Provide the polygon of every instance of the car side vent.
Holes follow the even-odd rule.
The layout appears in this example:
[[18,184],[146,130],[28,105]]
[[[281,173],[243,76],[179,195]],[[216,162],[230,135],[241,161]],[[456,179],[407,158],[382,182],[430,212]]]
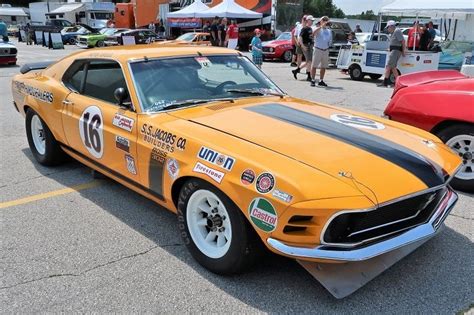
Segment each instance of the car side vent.
[[312,216],[308,216],[294,215],[296,216],[292,216],[289,220],[288,223],[294,223],[302,221],[309,221],[314,217]]
[[313,221],[313,216],[297,215],[293,215],[288,221],[283,230],[283,233],[290,234],[296,234],[301,235],[301,233],[306,233],[308,228],[314,227],[316,225]]

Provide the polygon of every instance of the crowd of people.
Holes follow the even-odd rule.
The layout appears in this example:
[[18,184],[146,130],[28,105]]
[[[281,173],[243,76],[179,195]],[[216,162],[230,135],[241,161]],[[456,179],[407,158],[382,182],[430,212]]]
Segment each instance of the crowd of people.
[[236,20],[230,20],[230,24],[228,24],[228,19],[224,17],[225,18],[220,18],[216,15],[211,24],[208,20],[203,27],[203,32],[209,32],[211,36],[211,46],[225,47],[233,49],[237,49],[238,45],[239,31]]

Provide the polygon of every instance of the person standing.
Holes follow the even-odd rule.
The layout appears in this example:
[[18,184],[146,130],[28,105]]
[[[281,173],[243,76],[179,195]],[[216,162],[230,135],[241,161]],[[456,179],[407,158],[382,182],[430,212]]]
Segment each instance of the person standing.
[[8,37],[8,33],[6,24],[4,23],[2,19],[0,19],[0,37],[4,42],[8,42],[9,41]]
[[226,39],[227,43],[227,47],[231,49],[236,49],[236,48],[238,44],[239,32],[238,27],[235,20],[231,20],[231,23],[227,29]]
[[360,24],[356,24],[356,27],[354,32],[357,33],[362,33],[363,32],[360,26]]
[[415,21],[412,28],[411,27],[408,33],[408,41],[407,46],[409,50],[419,50],[421,34],[421,30],[418,21]]
[[433,23],[431,20],[428,24],[428,28],[427,29],[431,36],[431,40],[429,46],[430,50],[433,47],[434,41],[436,37],[436,30],[434,28]]
[[218,36],[219,44],[218,46],[222,47],[226,47],[226,40],[227,22],[227,18],[223,17],[225,18],[222,18],[221,22],[218,27]]
[[290,33],[291,34],[292,52],[292,57],[291,66],[295,67],[296,65],[297,67],[296,58],[296,49],[297,39],[295,36],[295,35],[298,25],[300,25],[300,22],[296,22],[295,27],[293,27]]
[[421,27],[420,29],[421,33],[420,38],[420,47],[419,47],[421,51],[428,51],[429,49],[430,44],[432,40],[431,37],[431,35],[428,29],[428,24],[425,24],[425,27]]
[[400,29],[396,27],[396,22],[392,20],[387,22],[387,29],[390,35],[390,52],[388,62],[385,68],[384,78],[383,82],[377,86],[390,86],[390,74],[392,73],[396,79],[398,76],[397,64],[401,56],[405,56],[405,41],[402,33]]
[[312,58],[313,36],[313,32],[312,27],[314,19],[313,15],[307,15],[305,25],[302,29],[298,38],[301,49],[305,58],[305,62],[298,67],[294,70],[292,70],[293,75],[296,80],[297,78],[297,74],[300,73],[301,69],[305,67],[307,76],[307,81],[311,81],[311,74],[310,76]]
[[303,57],[303,52],[300,45],[299,41],[299,37],[302,29],[305,25],[306,21],[306,15],[303,15],[302,20],[301,18],[301,23],[297,24],[296,29],[294,33],[294,37],[296,48],[296,65],[298,69],[301,65]]
[[32,31],[30,25],[30,23],[26,23],[25,29],[26,41],[27,45],[31,45],[33,44]]
[[219,46],[218,33],[219,18],[216,15],[210,27],[211,39],[211,45],[214,46]]
[[208,21],[206,21],[203,27],[203,32],[207,33],[210,32],[210,22]]
[[312,59],[311,72],[311,86],[315,87],[316,83],[315,79],[316,73],[316,68],[319,67],[320,69],[320,79],[317,86],[327,87],[327,85],[324,81],[325,72],[329,65],[329,48],[332,42],[332,32],[329,27],[330,23],[328,16],[323,16],[319,22],[319,26],[315,29],[313,35],[314,39],[314,50]]
[[261,34],[261,30],[257,28],[257,29],[254,30],[255,35],[252,39],[251,43],[252,51],[252,59],[254,63],[257,67],[261,69],[263,61],[263,59],[262,42],[260,38]]

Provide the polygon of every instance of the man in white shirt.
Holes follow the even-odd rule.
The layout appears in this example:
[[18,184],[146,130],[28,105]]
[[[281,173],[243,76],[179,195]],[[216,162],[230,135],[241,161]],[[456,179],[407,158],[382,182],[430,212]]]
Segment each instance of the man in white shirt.
[[299,68],[302,62],[303,51],[300,45],[299,40],[300,33],[302,29],[306,23],[306,15],[303,15],[302,19],[300,24],[296,26],[296,29],[294,33],[295,41],[296,45],[296,49],[297,61],[296,59],[297,68]]
[[313,34],[314,42],[314,46],[311,69],[311,87],[316,85],[315,79],[316,71],[316,67],[320,66],[320,78],[318,86],[327,87],[327,84],[323,81],[325,74],[326,68],[328,68],[329,62],[329,48],[332,43],[332,32],[329,27],[330,23],[328,16],[323,16],[319,22],[319,26],[315,29]]

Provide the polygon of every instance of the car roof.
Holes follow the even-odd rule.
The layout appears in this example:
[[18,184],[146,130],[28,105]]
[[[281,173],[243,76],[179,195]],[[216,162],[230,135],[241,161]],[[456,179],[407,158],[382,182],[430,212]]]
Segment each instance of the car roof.
[[196,57],[208,55],[241,55],[241,53],[234,50],[220,47],[204,46],[186,46],[163,42],[153,43],[154,44],[142,45],[116,46],[97,48],[90,50],[80,51],[69,56],[69,58],[75,59],[82,58],[111,58],[124,63],[131,60],[137,60],[147,58],[151,59],[154,58],[173,57],[188,56],[196,56]]

